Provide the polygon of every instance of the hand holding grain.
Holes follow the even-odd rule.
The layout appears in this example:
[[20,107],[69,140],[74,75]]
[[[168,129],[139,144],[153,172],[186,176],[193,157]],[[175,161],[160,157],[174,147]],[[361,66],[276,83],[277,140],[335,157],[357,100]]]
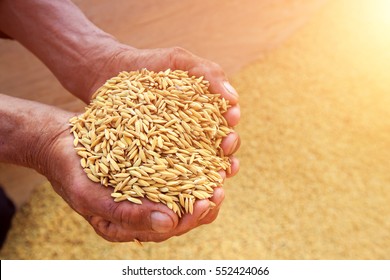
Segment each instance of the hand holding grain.
[[[135,71],[145,68],[157,72],[166,70],[166,69],[187,71],[190,76],[202,77],[210,83],[209,89],[211,93],[216,93],[221,94],[221,97],[227,100],[231,106],[224,115],[224,117],[230,127],[236,126],[240,119],[240,109],[238,103],[239,98],[237,93],[231,85],[222,69],[218,64],[197,56],[186,50],[179,47],[152,49],[138,49],[122,44],[111,38],[104,41],[96,47],[99,51],[98,53],[94,50],[90,51],[94,55],[89,55],[83,60],[85,64],[83,67],[73,68],[69,71],[61,71],[56,75],[60,82],[73,94],[88,104],[94,92],[110,78],[115,76],[122,71]],[[239,162],[233,155],[240,146],[240,139],[237,133],[234,131],[222,140],[221,146],[224,150],[226,155],[231,155],[231,172],[223,175],[227,177],[233,176],[238,172],[239,166]]]
[[[216,218],[225,193],[222,188],[216,187],[211,198],[195,202],[192,215],[186,214],[179,220],[177,215],[165,205],[145,200],[142,205],[127,203],[116,203],[110,196],[111,190],[97,187],[98,184],[88,179],[80,165],[80,161],[73,147],[73,137],[69,133],[68,121],[75,113],[66,112],[50,106],[0,95],[0,115],[3,122],[0,128],[1,132],[0,160],[35,168],[49,179],[55,189],[73,209],[85,218],[103,238],[113,241],[131,241],[135,239],[142,241],[163,241],[173,236],[180,235],[200,225],[212,222]],[[237,94],[229,83],[222,69],[216,64],[196,56],[180,48],[140,50],[121,44],[112,36],[99,29],[70,1],[59,1],[43,0],[39,1],[5,0],[0,2],[0,28],[4,33],[18,41],[39,58],[52,72],[66,89],[88,104],[94,92],[111,77],[122,71],[130,71],[145,68],[155,71],[163,71],[167,69],[188,71],[191,76],[203,77],[210,82],[210,92],[219,93],[232,105],[224,115],[228,125],[233,128],[238,122],[240,117]],[[222,178],[233,176],[238,170],[238,160],[233,157],[234,152],[238,149],[240,141],[237,133],[233,132],[223,139],[221,145],[225,155],[230,156],[231,172],[222,172]],[[210,209],[209,199],[217,206]]]
[[[238,124],[240,117],[240,109],[238,103],[238,95],[234,88],[230,85],[226,76],[221,67],[215,63],[197,56],[188,51],[178,47],[154,49],[138,49],[123,45],[113,40],[107,47],[98,57],[89,59],[87,62],[96,67],[84,67],[88,69],[94,69],[92,73],[75,72],[69,82],[61,81],[72,93],[88,103],[90,102],[92,96],[98,88],[102,86],[108,79],[115,76],[122,71],[135,71],[145,68],[157,72],[169,69],[187,71],[189,76],[204,77],[205,80],[209,81],[209,92],[219,94],[229,102],[230,106],[223,116],[231,128]],[[233,131],[223,139],[221,146],[225,152],[225,155],[230,155],[232,167],[230,172],[226,173],[226,177],[230,177],[235,175],[239,168],[239,162],[233,155],[240,146],[240,139],[238,134]],[[85,79],[86,75],[90,77],[87,81]]]
[[229,157],[225,155],[220,145],[223,138],[232,131],[222,115],[230,106],[227,101],[218,94],[211,94],[208,89],[209,83],[202,77],[188,76],[187,71],[171,70],[156,72],[143,69],[140,71],[122,72],[108,80],[104,85],[97,90],[84,113],[71,119],[71,132],[74,137],[75,150],[81,159],[80,163],[90,181],[101,183],[104,186],[113,188],[112,196],[116,202],[127,201],[142,205],[142,198],[166,205],[180,217],[184,213],[192,213],[195,200],[212,197],[214,188],[222,185],[223,179],[219,172],[226,170],[230,173],[231,166]]
[[[67,151],[62,156],[71,158],[73,163],[68,165],[71,174],[78,174],[70,178],[67,188],[60,187],[64,181],[59,179],[54,185],[57,191],[66,190],[70,191],[62,194],[73,208],[87,219],[99,235],[108,240],[117,241],[130,241],[136,239],[142,241],[162,241],[174,236],[180,235],[200,225],[214,221],[217,216],[219,209],[224,197],[224,190],[219,187],[215,188],[213,195],[210,199],[216,207],[211,208],[207,199],[196,201],[192,214],[185,214],[181,219],[166,206],[143,199],[141,206],[128,203],[115,203],[111,197],[112,190],[95,187],[80,167],[80,158],[75,156],[75,152],[71,150],[74,139],[68,135],[63,135],[58,144],[64,147],[56,150]],[[129,49],[116,54],[109,59],[111,64],[104,66],[105,71],[100,71],[99,76],[93,77],[97,84],[88,93],[89,99],[93,92],[115,73],[124,69],[140,68],[147,67],[154,69],[164,69],[169,66],[175,68],[181,67],[187,70],[189,74],[207,77],[210,82],[210,91],[221,93],[232,105],[224,115],[229,125],[233,126],[238,123],[239,115],[238,99],[219,66],[195,56],[186,51],[174,48],[175,49],[139,50]],[[230,156],[231,168],[226,175],[224,170],[220,172],[223,178],[233,176],[238,170],[238,160],[231,155],[239,148],[239,136],[233,132],[223,139],[221,146],[225,154]]]
[[[34,168],[47,177],[55,190],[73,209],[87,220],[98,234],[109,241],[131,241],[135,240],[159,242],[185,233],[203,224],[211,223],[217,216],[225,194],[222,188],[215,187],[212,198],[195,201],[192,214],[184,214],[181,218],[165,205],[160,203],[155,203],[145,199],[141,205],[129,203],[116,203],[111,196],[112,190],[102,187],[88,178],[80,165],[80,157],[74,152],[73,137],[69,132],[69,119],[77,113],[66,112],[57,108],[34,102],[0,95],[1,101],[0,112],[4,121],[2,136],[6,137],[0,150],[0,159],[4,162],[14,163]],[[239,142],[237,134],[231,133],[221,143],[224,154],[230,156],[239,146],[232,143],[231,139]],[[237,106],[237,111],[225,113],[225,118],[230,125],[236,124],[239,117],[239,111]],[[215,84],[210,84],[210,88],[223,87],[224,76],[209,75],[209,81],[213,80]],[[238,161],[231,157],[231,173],[222,174],[222,178],[234,175],[238,169]],[[222,93],[235,104],[236,100],[226,92]],[[210,209],[210,200],[216,206]],[[117,67],[125,67],[118,64]],[[232,106],[228,111],[236,107]]]

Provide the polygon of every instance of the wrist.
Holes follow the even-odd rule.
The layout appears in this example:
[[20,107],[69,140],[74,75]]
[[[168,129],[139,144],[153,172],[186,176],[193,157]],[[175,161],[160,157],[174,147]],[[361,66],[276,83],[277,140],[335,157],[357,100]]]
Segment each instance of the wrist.
[[15,98],[0,94],[0,117],[1,121],[0,130],[0,161],[32,168],[36,170],[43,175],[47,175],[48,165],[50,162],[51,149],[52,145],[61,134],[68,130],[67,121],[70,117],[71,113],[60,110],[50,106],[31,101]]
[[18,41],[39,58],[51,71],[66,89],[84,101],[88,102],[94,82],[100,71],[104,70],[107,60],[114,56],[123,46],[112,36],[103,31],[93,24],[82,12],[78,7],[69,0],[56,1],[48,0],[33,1],[17,0],[2,0],[0,4],[0,31]]
[[[101,37],[96,37],[91,40],[90,44],[86,49],[84,47],[83,58],[79,60],[64,72],[57,76],[59,80],[65,88],[78,97],[86,103],[89,103],[90,99],[94,92],[110,78],[117,75],[119,71],[126,70],[128,68],[119,68],[122,70],[118,70],[118,61],[120,64],[120,56],[124,53],[135,53],[135,48],[122,44],[113,38],[98,39]],[[127,61],[131,59],[127,56]]]

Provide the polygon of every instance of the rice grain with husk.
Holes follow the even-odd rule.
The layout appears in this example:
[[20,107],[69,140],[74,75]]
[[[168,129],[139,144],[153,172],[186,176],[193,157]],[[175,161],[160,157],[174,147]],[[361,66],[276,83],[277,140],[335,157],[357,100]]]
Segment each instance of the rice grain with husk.
[[83,114],[70,118],[71,132],[74,136],[74,145],[77,153],[81,158],[81,165],[90,180],[114,189],[112,195],[114,201],[129,201],[140,205],[143,198],[166,205],[180,216],[184,213],[192,213],[195,200],[212,198],[214,188],[223,184],[218,170],[229,170],[231,165],[228,157],[224,155],[220,145],[223,138],[232,131],[223,116],[229,107],[228,102],[218,94],[208,92],[209,82],[200,77],[189,76],[187,72],[181,70],[158,72],[142,69],[141,71],[123,72],[109,80],[95,92],[90,103]]

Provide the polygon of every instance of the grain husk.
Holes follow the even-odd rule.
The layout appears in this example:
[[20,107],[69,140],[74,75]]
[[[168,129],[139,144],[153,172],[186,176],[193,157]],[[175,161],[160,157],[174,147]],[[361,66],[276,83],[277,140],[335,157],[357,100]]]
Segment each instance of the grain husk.
[[113,188],[112,196],[115,202],[126,201],[141,205],[143,199],[165,204],[180,216],[185,213],[193,213],[195,201],[199,199],[211,199],[214,189],[223,183],[218,170],[230,170],[230,160],[224,154],[220,146],[222,139],[232,131],[223,116],[229,107],[228,101],[218,94],[209,92],[209,82],[202,77],[195,77],[182,70],[155,72],[142,69],[141,71],[123,72],[110,79],[96,91],[84,113],[70,119],[71,132],[74,138],[73,142],[76,152],[81,158],[80,164],[91,181]]

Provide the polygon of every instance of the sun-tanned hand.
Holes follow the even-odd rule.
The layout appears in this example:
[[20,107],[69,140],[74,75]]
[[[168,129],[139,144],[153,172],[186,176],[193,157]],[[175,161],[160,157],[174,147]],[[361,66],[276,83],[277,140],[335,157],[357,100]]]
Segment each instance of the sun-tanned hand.
[[[110,196],[111,190],[90,181],[86,176],[80,165],[79,158],[74,151],[72,136],[69,132],[68,120],[77,113],[64,111],[53,107],[33,102],[0,95],[0,116],[2,120],[0,127],[0,161],[14,163],[34,168],[47,177],[55,190],[69,205],[89,222],[98,234],[110,241],[130,241],[136,239],[143,241],[162,241],[189,231],[200,225],[212,222],[217,217],[220,206],[224,198],[223,188],[216,188],[212,200],[217,206],[210,209],[208,200],[200,200],[195,203],[193,215],[187,214],[180,219],[165,205],[143,200],[142,206],[124,202],[116,204]],[[204,76],[210,83],[210,91],[219,93],[233,105],[224,116],[230,125],[235,127],[240,117],[237,94],[218,65],[194,55],[180,48],[154,49],[140,50],[121,43],[92,24],[77,7],[67,0],[59,1],[44,0],[40,1],[4,0],[0,2],[0,31],[21,43],[47,65],[64,87],[79,98],[88,103],[94,91],[108,79],[124,70],[128,71],[145,68],[156,71],[170,69],[179,69],[188,71],[191,75]],[[241,144],[237,133],[233,132],[224,139],[221,145],[226,155],[231,155],[232,168],[229,174],[222,173],[223,177],[230,177],[237,173],[239,167],[238,160],[232,156]]]
[[[52,162],[61,162],[63,158],[68,157],[62,167],[67,169],[58,173],[59,178],[50,180],[54,187],[68,202],[72,207],[89,221],[98,233],[108,240],[125,241],[136,239],[143,241],[161,241],[176,235],[182,234],[202,224],[212,222],[217,216],[219,209],[224,197],[224,192],[222,188],[216,189],[212,200],[218,206],[210,210],[208,201],[198,201],[195,205],[195,210],[192,216],[188,214],[179,220],[177,216],[164,205],[151,202],[145,199],[142,205],[136,205],[128,203],[115,203],[109,195],[111,190],[102,190],[89,181],[80,167],[79,158],[73,150],[72,144],[73,140],[67,131],[56,143],[57,147],[52,149],[57,153],[58,160]],[[229,92],[225,87],[226,78],[220,68],[215,64],[195,56],[186,51],[179,49],[138,50],[130,48],[108,58],[109,63],[96,75],[96,85],[89,91],[90,95],[109,78],[115,75],[122,69],[136,69],[147,68],[157,71],[169,68],[173,69],[177,68],[186,70],[195,75],[204,76],[210,80],[214,90],[222,93],[232,104],[237,104],[237,97]],[[225,153],[229,155],[233,154],[239,145],[239,139],[237,133],[231,133],[222,143]],[[230,125],[235,125],[239,119],[239,108],[235,105],[224,115]],[[232,156],[232,173],[225,176],[230,177],[238,171],[238,161]],[[72,174],[65,181],[61,174]]]

